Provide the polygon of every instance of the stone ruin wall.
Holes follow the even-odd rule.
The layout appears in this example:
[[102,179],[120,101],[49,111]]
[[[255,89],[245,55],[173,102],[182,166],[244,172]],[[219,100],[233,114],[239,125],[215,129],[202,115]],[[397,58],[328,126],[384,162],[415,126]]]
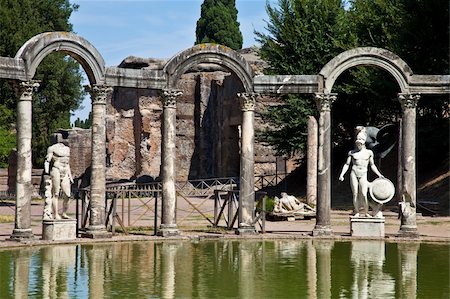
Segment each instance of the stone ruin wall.
[[[188,73],[183,75],[178,86],[184,92],[177,103],[177,131],[176,154],[177,180],[182,181],[189,179],[220,177],[239,176],[240,154],[239,155],[241,112],[239,102],[235,94],[243,89],[240,81],[234,75],[221,71]],[[160,173],[161,155],[161,131],[162,105],[158,92],[154,90],[144,90],[129,88],[118,88],[114,91],[111,101],[107,106],[107,180],[118,180],[149,176],[153,179],[157,179]],[[255,147],[255,174],[275,174],[275,158],[273,150],[256,142]],[[274,101],[269,98],[264,98],[257,105],[257,113],[267,105]],[[260,127],[261,118],[257,116],[255,120],[255,128]]]
[[[176,148],[177,157],[176,164],[177,180],[182,181],[189,179],[220,177],[239,176],[240,154],[239,154],[241,114],[240,106],[236,94],[244,90],[238,77],[215,66],[204,65],[183,75],[177,86],[184,92],[177,102],[176,131],[177,129]],[[107,145],[106,178],[114,181],[141,178],[147,181],[159,178],[161,163],[161,135],[162,105],[159,92],[155,90],[117,87],[107,101],[106,132]],[[90,164],[90,130],[68,130],[69,144],[71,148],[71,166],[75,177],[81,176]],[[268,146],[255,141],[255,175],[276,174],[276,159],[274,151]],[[159,67],[165,61],[130,57],[123,61],[119,67],[134,68],[146,68]],[[265,127],[260,114],[266,107],[278,103],[279,99],[266,96],[258,97],[255,114],[255,131]],[[250,53],[246,59],[256,68],[261,68],[260,61],[254,59],[254,54]]]

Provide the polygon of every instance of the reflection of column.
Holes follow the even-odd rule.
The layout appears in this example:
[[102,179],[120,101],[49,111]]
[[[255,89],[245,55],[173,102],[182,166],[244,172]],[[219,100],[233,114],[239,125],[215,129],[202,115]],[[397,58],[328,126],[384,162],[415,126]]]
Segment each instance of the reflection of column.
[[163,108],[163,112],[161,156],[162,163],[161,167],[162,185],[162,218],[160,228],[157,233],[162,236],[180,235],[176,224],[176,192],[175,183],[176,177],[175,173],[176,147],[176,99],[182,95],[182,91],[172,90],[165,90],[162,95]]
[[[105,298],[105,290],[104,286],[105,280],[105,262],[107,254],[107,247],[98,245],[86,247],[89,269],[89,298]],[[108,246],[108,250],[111,248]]]
[[255,280],[255,263],[258,261],[255,261],[255,251],[256,242],[240,242],[239,245],[239,298],[259,298],[257,288],[258,287],[254,284]]
[[42,249],[43,254],[42,267],[42,271],[43,291],[42,289],[43,298],[68,298],[67,277],[70,267],[74,268],[74,264],[76,257],[76,246],[72,245],[66,246],[61,245],[54,247],[47,247]]
[[411,299],[416,298],[417,292],[417,257],[420,243],[399,243],[397,248],[398,248],[399,263],[400,271],[400,290],[396,293],[400,295],[399,299],[400,298],[405,298]]
[[32,254],[31,249],[22,248],[22,249],[16,251],[17,255],[14,259],[14,298],[19,299],[24,298],[28,298],[29,276],[30,261]]
[[240,100],[242,115],[241,151],[240,178],[239,205],[239,226],[237,232],[239,234],[256,234],[254,223],[253,225],[255,202],[254,183],[254,113],[256,98],[257,94],[241,93],[238,96]]
[[312,240],[307,240],[307,278],[308,294],[308,298],[313,299],[317,298],[317,293],[316,284],[317,278],[316,257],[316,251]]
[[330,240],[314,240],[313,244],[316,250],[317,262],[316,261],[317,273],[317,298],[331,298],[331,251],[334,245],[334,241]]
[[175,280],[176,273],[175,266],[176,256],[177,250],[180,245],[179,243],[163,243],[161,247],[161,275],[163,284],[161,290],[161,298],[175,298],[175,288],[176,278]]
[[415,166],[416,156],[415,152],[416,142],[416,108],[420,95],[414,94],[399,94],[398,98],[401,104],[403,113],[402,124],[402,138],[401,142],[402,146],[402,200],[400,203],[401,223],[399,234],[404,236],[413,237],[418,237],[416,221],[416,170]]
[[92,107],[92,146],[91,150],[92,154],[91,171],[91,183],[90,190],[91,194],[90,199],[90,211],[89,226],[87,229],[85,236],[93,238],[100,238],[111,237],[111,234],[107,233],[105,226],[105,191],[106,151],[106,103],[107,93],[112,90],[110,87],[102,85],[94,85],[89,90],[91,95]]
[[317,200],[317,142],[318,138],[317,133],[317,121],[314,116],[309,116],[308,121],[308,127],[307,150],[307,170],[306,199],[308,205],[316,206]]
[[39,86],[37,82],[27,81],[16,85],[16,90],[19,95],[19,100],[17,104],[17,151],[16,194],[15,227],[10,238],[17,240],[34,238],[31,226],[31,211],[32,181],[32,168],[31,151],[32,129],[32,97],[33,89]]
[[320,114],[319,120],[318,149],[318,193],[317,191],[316,224],[313,233],[314,236],[321,235],[331,235],[332,233],[330,220],[331,200],[331,105],[336,99],[336,94],[332,94],[316,93],[315,98]]

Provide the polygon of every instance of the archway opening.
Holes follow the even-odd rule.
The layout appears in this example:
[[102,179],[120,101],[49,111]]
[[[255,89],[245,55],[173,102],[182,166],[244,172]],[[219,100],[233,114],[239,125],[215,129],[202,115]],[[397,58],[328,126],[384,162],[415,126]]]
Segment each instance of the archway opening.
[[[350,150],[355,149],[355,128],[358,126],[371,127],[365,146],[373,151],[375,164],[381,173],[397,186],[398,156],[397,146],[399,141],[399,121],[402,115],[402,111],[397,95],[400,91],[399,85],[393,76],[385,70],[377,67],[360,65],[346,70],[338,77],[332,91],[337,94],[337,100],[333,103],[331,112],[332,116],[332,197],[332,209],[338,209],[353,210],[352,194],[349,175],[352,165],[346,174],[343,183],[338,180],[341,170],[347,159]],[[368,180],[372,181],[377,177],[368,166]],[[395,199],[385,206],[385,210],[396,207],[397,203]]]

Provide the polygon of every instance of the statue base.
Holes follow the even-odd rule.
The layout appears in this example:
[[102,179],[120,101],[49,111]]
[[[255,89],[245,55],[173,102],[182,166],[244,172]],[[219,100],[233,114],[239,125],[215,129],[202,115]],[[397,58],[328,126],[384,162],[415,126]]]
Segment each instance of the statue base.
[[42,237],[43,240],[53,240],[51,241],[60,240],[72,240],[76,239],[76,219],[63,219],[59,220],[53,219],[51,220],[43,220],[43,224]]
[[384,238],[385,236],[385,217],[380,218],[364,217],[350,217],[350,224],[351,236],[359,237],[363,237]]
[[316,225],[313,230],[312,232],[312,236],[317,237],[323,237],[332,236],[333,234],[333,232],[330,226]]
[[180,232],[177,227],[176,224],[168,225],[161,224],[157,232],[157,235],[162,237],[166,237],[179,236],[180,234]]

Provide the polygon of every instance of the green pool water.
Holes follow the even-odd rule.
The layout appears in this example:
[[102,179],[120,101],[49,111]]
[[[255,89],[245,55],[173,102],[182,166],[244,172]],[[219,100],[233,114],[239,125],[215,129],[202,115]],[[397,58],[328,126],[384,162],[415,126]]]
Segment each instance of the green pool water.
[[0,251],[0,298],[446,298],[450,298],[450,244],[416,243],[386,243],[382,241],[363,241],[341,242],[324,240],[214,241],[156,243],[152,242],[114,243],[98,245],[70,245]]

